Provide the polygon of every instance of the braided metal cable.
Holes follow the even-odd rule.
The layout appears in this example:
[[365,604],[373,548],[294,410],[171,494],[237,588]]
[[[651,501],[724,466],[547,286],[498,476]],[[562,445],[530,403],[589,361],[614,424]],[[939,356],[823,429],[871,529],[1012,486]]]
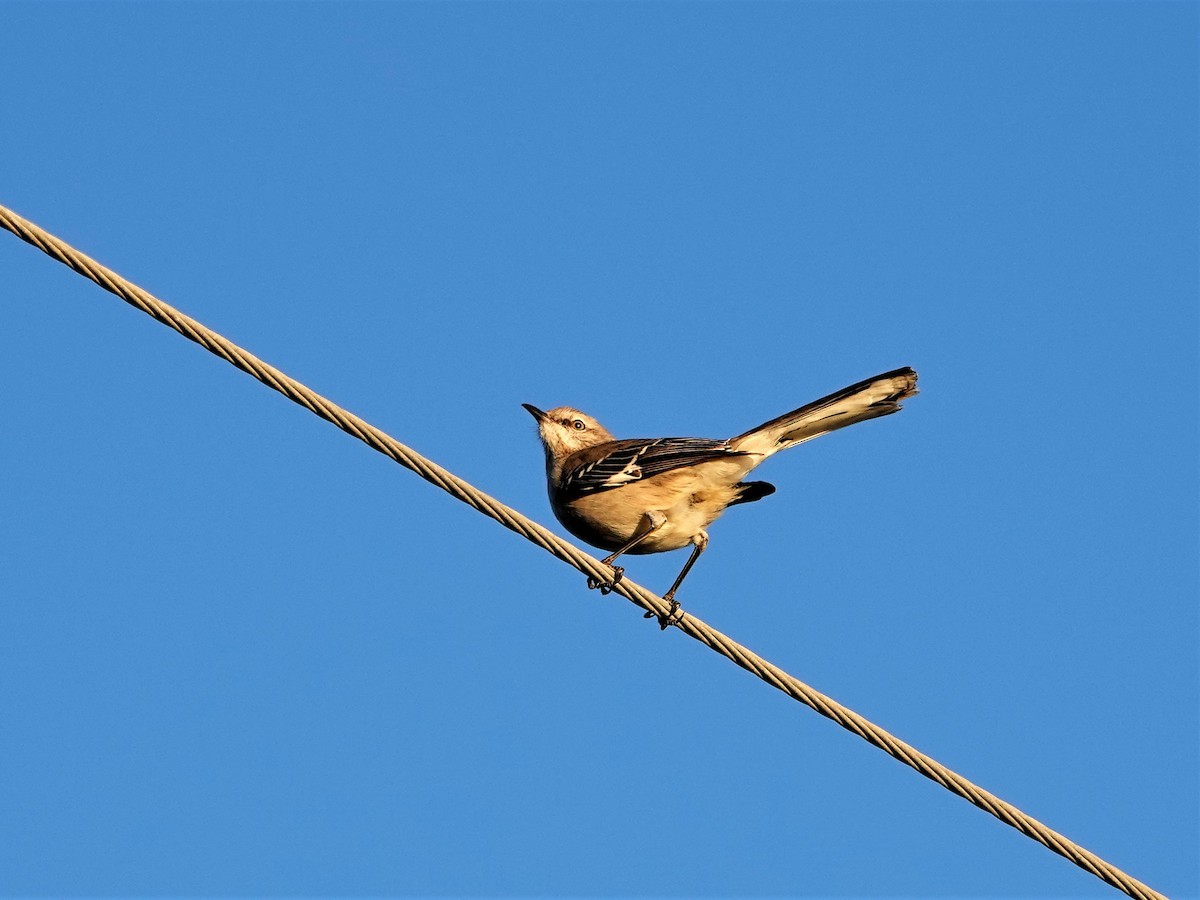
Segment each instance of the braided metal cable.
[[[133,284],[1,205],[0,225],[137,308],[407,468],[601,583],[611,579],[611,569],[525,516],[479,490],[381,431]],[[879,727],[787,673],[690,614],[681,613],[673,624],[682,631],[801,703],[828,718],[932,780],[1134,898],[1164,898],[1159,893],[1055,831],[949,769]],[[613,590],[661,619],[670,613],[666,600],[625,578]]]

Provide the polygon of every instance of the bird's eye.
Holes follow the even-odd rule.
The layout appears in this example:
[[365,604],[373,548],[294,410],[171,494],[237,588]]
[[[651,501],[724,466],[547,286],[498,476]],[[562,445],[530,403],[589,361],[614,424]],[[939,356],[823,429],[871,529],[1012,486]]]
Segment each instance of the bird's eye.
[[581,431],[586,429],[586,424],[580,419],[574,419],[572,423],[572,427],[577,431]]

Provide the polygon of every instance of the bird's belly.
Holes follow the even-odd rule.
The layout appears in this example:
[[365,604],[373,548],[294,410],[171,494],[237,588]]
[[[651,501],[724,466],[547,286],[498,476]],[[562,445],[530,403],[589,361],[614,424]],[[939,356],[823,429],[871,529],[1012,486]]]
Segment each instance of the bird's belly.
[[[637,531],[646,511],[636,506],[622,504],[619,508],[605,502],[609,491],[579,498],[568,508],[556,509],[556,515],[562,525],[573,535],[591,545],[607,551],[614,551],[625,545]],[[648,537],[628,552],[636,554],[664,551],[686,546],[690,536],[678,538],[672,543],[663,541],[675,536],[669,520],[667,525]]]
[[720,514],[720,510],[710,516],[694,507],[686,507],[682,508],[678,505],[667,513],[667,523],[650,535],[628,552],[632,554],[644,554],[674,550],[691,544],[695,536],[702,531]]
[[[617,550],[631,540],[642,524],[644,516],[653,510],[666,515],[666,523],[629,550],[629,554],[644,554],[674,550],[690,545],[694,538],[716,519],[737,496],[737,491],[727,484],[694,483],[672,484],[671,488],[684,488],[665,492],[674,502],[667,508],[650,508],[636,502],[639,493],[618,488],[576,498],[571,507],[555,504],[563,511],[556,517],[571,534],[592,545],[609,551]],[[658,478],[682,481],[685,473],[666,473]]]

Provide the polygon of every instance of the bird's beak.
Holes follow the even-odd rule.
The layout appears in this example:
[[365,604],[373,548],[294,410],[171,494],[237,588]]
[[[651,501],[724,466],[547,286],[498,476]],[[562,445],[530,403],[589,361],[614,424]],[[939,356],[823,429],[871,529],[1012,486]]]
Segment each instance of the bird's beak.
[[547,416],[545,412],[530,404],[522,404],[523,407],[540,423],[546,420]]

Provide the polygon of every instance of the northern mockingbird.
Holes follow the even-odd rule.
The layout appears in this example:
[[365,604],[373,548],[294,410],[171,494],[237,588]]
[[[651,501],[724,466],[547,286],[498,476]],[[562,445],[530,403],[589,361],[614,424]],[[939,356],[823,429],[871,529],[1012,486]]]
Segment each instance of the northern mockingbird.
[[613,567],[613,581],[602,584],[589,577],[589,587],[608,593],[623,576],[623,568],[612,564],[623,554],[645,554],[674,550],[692,544],[692,553],[665,596],[672,610],[659,624],[665,629],[680,607],[674,595],[710,540],[705,529],[731,505],[756,501],[775,492],[773,484],[740,480],[772,454],[840,428],[899,411],[901,401],[916,394],[917,373],[905,367],[862,381],[726,440],[695,438],[617,439],[591,416],[566,406],[545,412],[529,404],[522,405],[535,417],[545,452],[549,499],[554,515],[571,534],[592,545],[612,552],[601,561]]

